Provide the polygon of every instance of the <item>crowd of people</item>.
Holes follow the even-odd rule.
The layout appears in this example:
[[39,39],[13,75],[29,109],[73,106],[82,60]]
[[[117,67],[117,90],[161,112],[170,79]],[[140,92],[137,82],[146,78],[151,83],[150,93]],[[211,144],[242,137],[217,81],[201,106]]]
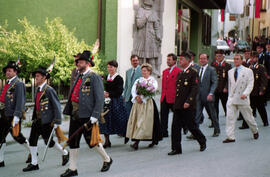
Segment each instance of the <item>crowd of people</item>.
[[[24,117],[25,105],[25,86],[19,79],[17,75],[20,71],[16,62],[10,61],[3,71],[8,81],[2,89],[0,97],[0,111],[1,115],[0,122],[0,167],[4,167],[5,139],[9,132],[17,142],[25,146],[30,155],[27,160],[28,166],[22,170],[26,172],[39,169],[37,147],[38,138],[40,134],[49,148],[54,147],[61,153],[63,166],[69,162],[69,167],[60,177],[78,176],[77,161],[80,145],[80,141],[82,134],[89,147],[94,149],[103,158],[102,172],[108,171],[114,160],[106,153],[105,148],[111,148],[113,144],[110,139],[111,134],[123,137],[125,144],[130,140],[134,142],[130,145],[132,149],[139,150],[139,141],[150,141],[149,148],[157,146],[162,139],[169,136],[168,126],[169,112],[173,111],[173,118],[171,127],[171,151],[167,154],[171,156],[182,153],[182,131],[186,134],[190,131],[189,139],[195,139],[199,143],[200,151],[207,149],[206,138],[199,127],[204,121],[203,109],[205,109],[212,123],[209,127],[213,129],[212,137],[218,137],[221,133],[219,122],[219,102],[220,100],[226,116],[226,138],[223,143],[235,143],[235,123],[238,116],[244,120],[241,129],[250,127],[254,139],[259,139],[259,134],[257,124],[254,118],[257,108],[265,127],[269,125],[265,106],[270,94],[270,42],[264,45],[257,45],[255,52],[247,48],[244,53],[244,57],[238,53],[234,55],[234,67],[225,61],[223,50],[215,50],[215,59],[210,63],[209,56],[205,53],[199,53],[198,58],[199,64],[194,63],[195,53],[191,51],[182,52],[178,57],[172,53],[167,55],[167,67],[162,73],[162,80],[160,104],[160,112],[153,97],[158,89],[158,82],[152,74],[152,66],[147,63],[139,64],[139,57],[133,54],[130,59],[132,67],[126,71],[125,82],[117,72],[118,65],[117,61],[112,60],[107,63],[108,75],[101,77],[90,69],[95,65],[90,51],[85,51],[74,56],[74,62],[76,66],[72,72],[69,97],[63,113],[70,116],[70,123],[68,139],[69,151],[60,145],[63,140],[59,126],[61,122],[61,107],[55,90],[46,83],[50,76],[49,70],[40,66],[33,74],[37,88],[35,96],[35,103],[29,140],[24,137],[21,132],[21,123]],[[58,142],[53,141],[50,135],[56,130]],[[99,133],[104,135],[105,142],[103,145]]]

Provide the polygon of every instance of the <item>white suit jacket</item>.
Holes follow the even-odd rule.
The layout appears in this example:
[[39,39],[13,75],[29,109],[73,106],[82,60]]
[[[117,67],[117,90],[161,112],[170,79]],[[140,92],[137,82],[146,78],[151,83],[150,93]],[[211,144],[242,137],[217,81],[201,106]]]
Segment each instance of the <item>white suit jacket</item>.
[[[234,74],[236,67],[233,68],[228,71],[228,91],[229,93],[228,102],[227,104],[246,105],[250,105],[250,101],[249,96],[253,88],[254,82],[254,80],[253,71],[250,69],[242,66],[241,70],[238,73],[238,77],[236,82],[235,83]],[[247,98],[243,100],[243,99],[240,98],[243,94],[247,96]]]

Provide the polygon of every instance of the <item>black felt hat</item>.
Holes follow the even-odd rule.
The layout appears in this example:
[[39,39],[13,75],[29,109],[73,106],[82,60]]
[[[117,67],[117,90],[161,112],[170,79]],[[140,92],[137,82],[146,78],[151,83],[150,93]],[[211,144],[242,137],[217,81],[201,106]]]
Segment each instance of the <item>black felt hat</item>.
[[46,79],[49,79],[50,78],[50,74],[45,67],[39,66],[39,68],[31,74],[33,75],[31,76],[35,77],[35,74],[38,73],[43,74],[41,75],[46,76]]
[[80,56],[79,54],[79,58],[74,61],[78,62],[80,60],[84,60],[90,62],[91,66],[94,67],[95,65],[93,61],[93,57],[91,52],[87,50],[85,50]]
[[7,68],[12,68],[16,71],[17,71],[18,74],[19,72],[19,68],[15,61],[9,61],[7,65],[8,66],[6,66],[2,69],[3,73],[6,73]]

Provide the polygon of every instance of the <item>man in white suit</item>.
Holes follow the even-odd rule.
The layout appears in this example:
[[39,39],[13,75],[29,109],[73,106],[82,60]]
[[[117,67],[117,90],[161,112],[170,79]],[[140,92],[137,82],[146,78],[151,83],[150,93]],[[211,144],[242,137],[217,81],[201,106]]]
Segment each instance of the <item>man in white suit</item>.
[[234,57],[234,63],[235,67],[229,70],[228,75],[228,83],[229,95],[227,103],[226,131],[227,139],[224,140],[223,143],[228,143],[235,142],[235,136],[234,132],[235,128],[235,123],[240,111],[242,113],[243,117],[248,124],[253,134],[254,139],[258,139],[259,135],[257,125],[253,116],[251,107],[250,106],[250,101],[249,96],[253,88],[254,78],[252,70],[243,66],[242,65],[242,56],[237,53]]

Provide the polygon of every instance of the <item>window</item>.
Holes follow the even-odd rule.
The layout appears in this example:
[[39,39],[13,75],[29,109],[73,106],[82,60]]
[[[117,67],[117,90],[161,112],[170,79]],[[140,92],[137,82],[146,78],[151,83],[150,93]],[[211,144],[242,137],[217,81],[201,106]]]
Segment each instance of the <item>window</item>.
[[211,23],[212,19],[211,21],[211,16],[207,15],[209,14],[204,13],[202,19],[203,20],[202,25],[202,43],[205,45],[210,45],[211,43]]

